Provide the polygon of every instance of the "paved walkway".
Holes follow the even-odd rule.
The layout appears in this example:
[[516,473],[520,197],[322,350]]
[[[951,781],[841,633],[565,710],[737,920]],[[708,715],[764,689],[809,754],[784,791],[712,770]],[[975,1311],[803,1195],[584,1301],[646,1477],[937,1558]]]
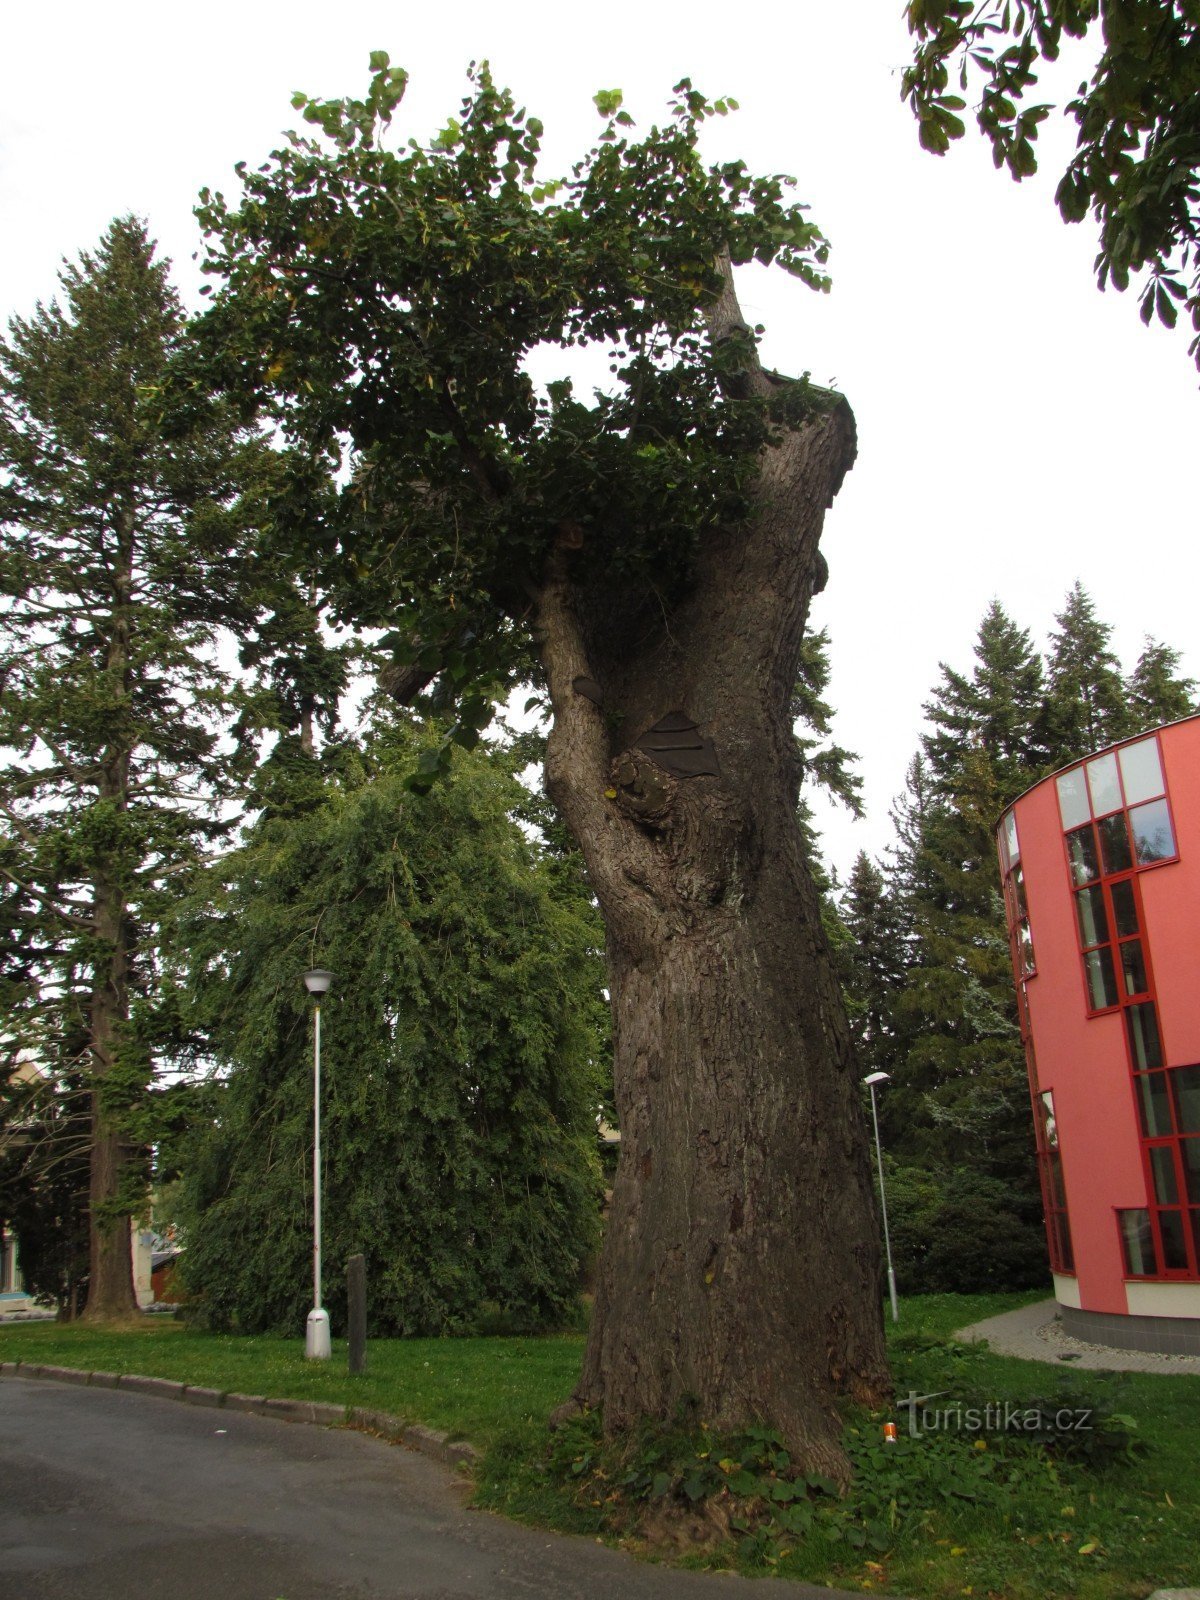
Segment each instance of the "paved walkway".
[[1200,1356],[1161,1355],[1107,1347],[1074,1339],[1063,1331],[1055,1299],[1049,1299],[981,1321],[960,1330],[957,1337],[966,1341],[985,1340],[994,1352],[1026,1359],[1096,1370],[1154,1372],[1173,1375],[1186,1374],[1200,1375]]

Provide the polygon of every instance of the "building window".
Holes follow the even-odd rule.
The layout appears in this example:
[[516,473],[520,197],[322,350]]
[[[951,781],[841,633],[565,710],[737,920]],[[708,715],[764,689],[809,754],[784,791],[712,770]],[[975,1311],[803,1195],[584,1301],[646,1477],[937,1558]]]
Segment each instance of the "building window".
[[1140,897],[1137,880],[1140,870],[1178,859],[1157,738],[1152,736],[1095,757],[1057,776],[1056,785],[1079,937],[1086,1005],[1089,1015],[1127,1007],[1126,1023],[1134,1069],[1146,1071],[1162,1064],[1148,960],[1141,937]]
[[1057,1121],[1051,1090],[1036,1092],[1037,1121],[1036,1125],[1039,1174],[1041,1182],[1049,1254],[1052,1269],[1061,1272],[1074,1272],[1074,1266]]
[[[1135,1092],[1146,1168],[1148,1206],[1144,1211],[1119,1213],[1123,1217],[1146,1217],[1151,1239],[1150,1254],[1157,1265],[1129,1273],[1136,1276],[1200,1278],[1200,1065],[1134,1073]],[[1125,1241],[1127,1268],[1131,1254]]]
[[1035,975],[1036,963],[1025,890],[1024,875],[1020,860],[1020,848],[1015,816],[1010,810],[1002,820],[999,838],[1005,903],[1014,967],[1019,979]]
[[1149,1211],[1145,1208],[1121,1210],[1117,1212],[1123,1250],[1126,1277],[1153,1277],[1158,1275],[1158,1265]]

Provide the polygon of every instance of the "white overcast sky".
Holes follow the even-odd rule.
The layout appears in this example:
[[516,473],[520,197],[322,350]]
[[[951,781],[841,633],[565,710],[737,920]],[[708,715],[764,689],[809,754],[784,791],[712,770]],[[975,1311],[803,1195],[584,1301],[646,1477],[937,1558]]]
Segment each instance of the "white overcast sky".
[[[868,821],[820,816],[829,857],[844,872],[858,848],[879,852],[940,661],[967,668],[979,620],[993,596],[1041,643],[1076,577],[1090,590],[1128,666],[1149,633],[1180,649],[1198,678],[1196,474],[1200,394],[1183,335],[1141,328],[1133,296],[1095,291],[1091,225],[1064,228],[1053,206],[1054,177],[1071,145],[1069,130],[1047,127],[1043,176],[1019,187],[995,171],[981,141],[970,138],[941,161],[923,153],[897,91],[909,48],[899,0],[793,0],[787,5],[612,0],[584,7],[530,0],[520,6],[242,0],[185,5],[62,0],[8,8],[0,39],[0,312],[6,318],[53,294],[60,260],[92,245],[115,214],[146,217],[191,305],[196,301],[194,197],[202,185],[234,189],[233,163],[261,161],[295,119],[288,100],[295,89],[327,97],[364,89],[369,50],[383,48],[413,76],[398,123],[403,134],[429,135],[459,103],[467,61],[484,57],[546,126],[549,166],[565,166],[599,130],[590,95],[617,86],[640,124],[659,118],[672,85],[686,74],[707,94],[736,96],[743,110],[712,129],[711,156],[741,155],[757,170],[791,172],[833,246],[834,293],[818,298],[783,274],[745,273],[739,285],[745,312],[767,325],[766,361],[841,387],[858,416],[860,457],[825,524],[831,585],[814,606],[814,622],[831,630],[838,739],[862,755]],[[1084,73],[1086,54],[1063,69],[1068,91]]]

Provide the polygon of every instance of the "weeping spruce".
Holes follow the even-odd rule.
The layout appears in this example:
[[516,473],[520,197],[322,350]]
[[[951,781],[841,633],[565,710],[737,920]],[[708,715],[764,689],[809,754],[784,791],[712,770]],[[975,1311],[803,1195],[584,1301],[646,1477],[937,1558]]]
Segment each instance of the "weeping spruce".
[[323,1205],[326,1302],[336,1333],[345,1323],[344,1264],[352,1253],[366,1256],[370,1332],[419,1335],[552,1328],[574,1316],[583,1266],[597,1246],[600,1196],[596,1144],[605,1037],[598,919],[567,868],[540,852],[510,818],[526,796],[494,756],[459,752],[447,781],[420,795],[405,786],[419,756],[417,736],[401,730],[358,771],[327,782],[321,802],[307,811],[271,817],[220,869],[221,881],[184,931],[192,956],[196,1016],[211,1039],[221,1073],[206,1089],[208,1117],[193,1137],[185,1181],[186,1283],[195,1311],[215,1327],[298,1333],[311,1300],[312,1026],[300,975],[311,963],[329,966],[338,977],[323,1011]]

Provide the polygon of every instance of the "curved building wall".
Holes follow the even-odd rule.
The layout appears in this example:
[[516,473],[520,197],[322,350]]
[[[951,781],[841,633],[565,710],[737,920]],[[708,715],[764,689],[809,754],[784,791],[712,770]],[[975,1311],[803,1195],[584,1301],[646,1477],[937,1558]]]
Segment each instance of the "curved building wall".
[[1200,1349],[1200,717],[1193,717],[1098,753],[1040,782],[1014,803],[999,828],[1000,856],[1056,1292],[1068,1327],[1086,1336],[1145,1348]]

